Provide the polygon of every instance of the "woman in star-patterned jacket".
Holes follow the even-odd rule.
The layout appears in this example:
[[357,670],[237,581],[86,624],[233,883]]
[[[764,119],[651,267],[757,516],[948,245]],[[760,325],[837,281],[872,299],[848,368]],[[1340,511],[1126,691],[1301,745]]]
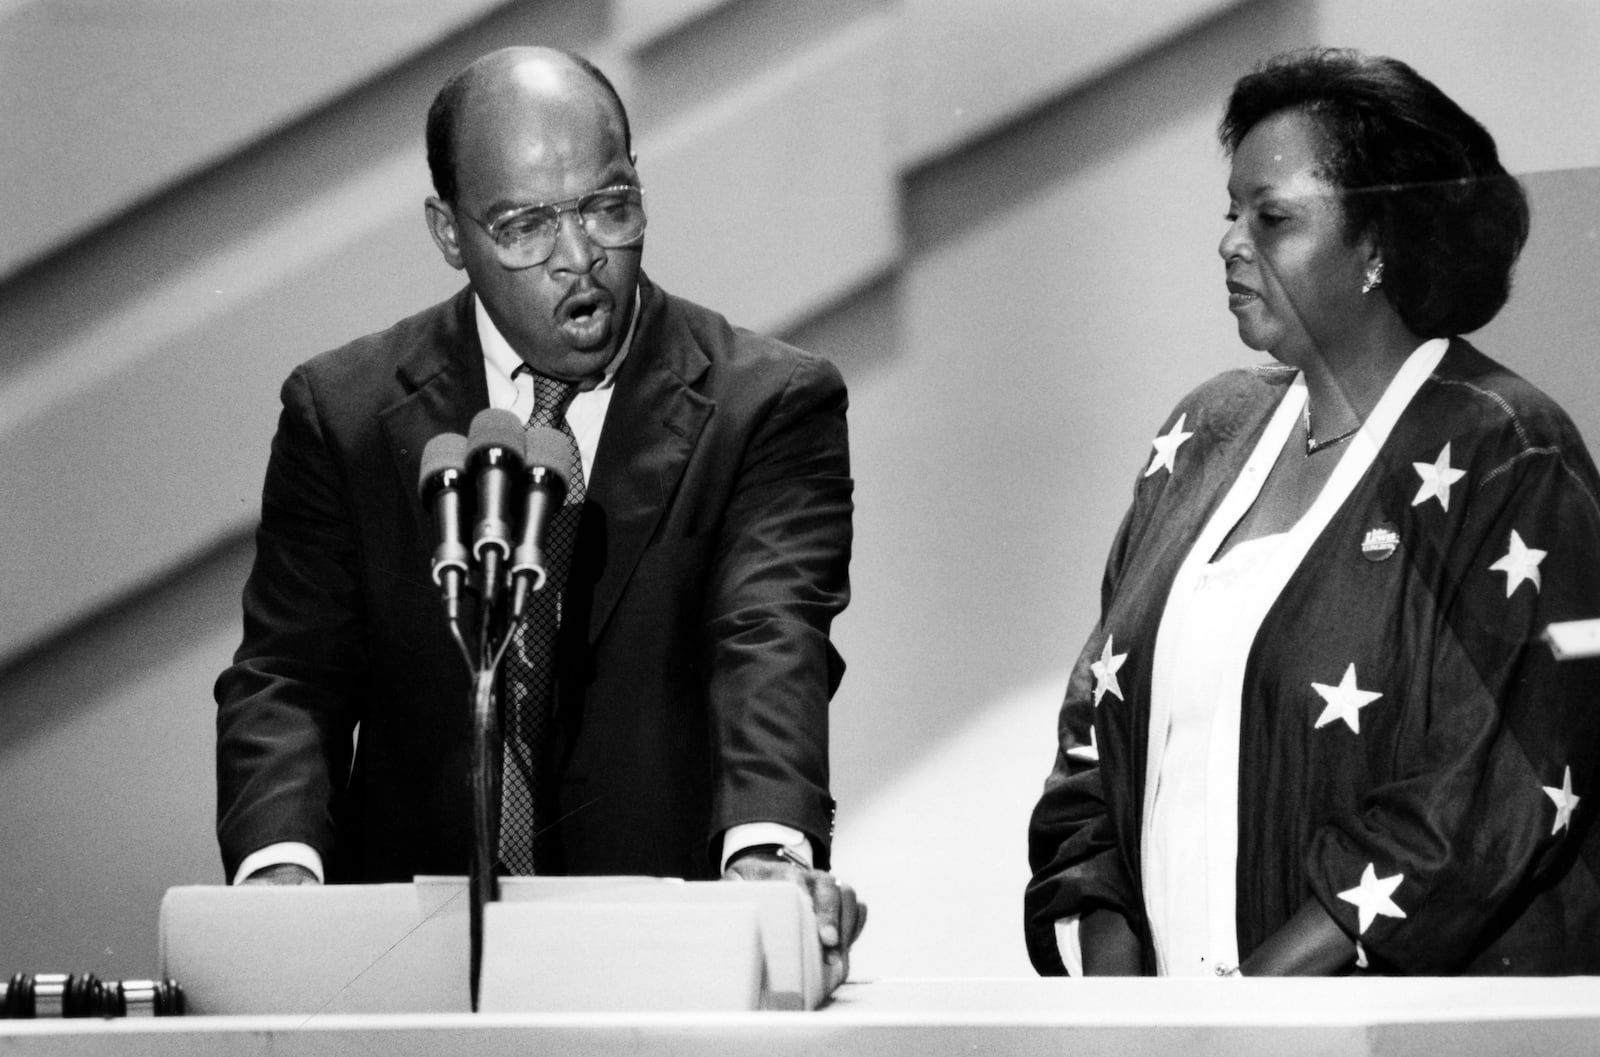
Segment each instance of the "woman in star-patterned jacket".
[[1524,198],[1483,127],[1403,62],[1335,49],[1280,55],[1235,85],[1220,131],[1232,159],[1229,223],[1219,248],[1242,341],[1278,363],[1222,375],[1189,394],[1162,426],[1106,565],[1100,618],[1074,669],[1060,716],[1057,761],[1032,816],[1025,930],[1033,963],[1043,973],[1600,973],[1600,773],[1600,659],[1557,659],[1546,636],[1549,625],[1600,617],[1600,479],[1572,422],[1551,399],[1456,336],[1485,324],[1505,302],[1529,220]]

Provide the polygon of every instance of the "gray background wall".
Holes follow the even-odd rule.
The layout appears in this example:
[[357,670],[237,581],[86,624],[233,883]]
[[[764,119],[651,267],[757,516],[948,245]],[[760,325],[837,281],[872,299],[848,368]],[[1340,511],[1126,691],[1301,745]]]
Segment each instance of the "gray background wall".
[[450,293],[457,277],[439,262],[422,226],[421,116],[437,83],[472,56],[506,42],[546,40],[584,50],[615,75],[634,112],[652,217],[645,267],[665,286],[834,357],[850,381],[858,505],[854,603],[836,629],[850,668],[832,711],[839,866],[873,905],[857,976],[1025,974],[1019,925],[1026,815],[1051,759],[1055,702],[1092,615],[1102,555],[1166,409],[1210,373],[1254,358],[1235,338],[1216,257],[1227,172],[1212,133],[1227,86],[1262,56],[1306,42],[1350,44],[1407,58],[1489,126],[1534,196],[1535,230],[1513,303],[1479,342],[1562,399],[1591,439],[1600,437],[1600,392],[1587,363],[1599,322],[1600,10],[1582,0],[1003,0],[551,0],[508,4],[481,0],[287,0],[224,6],[197,0],[9,0],[0,10],[0,439],[0,972],[56,969],[138,977],[155,971],[155,907],[166,886],[222,880],[212,841],[211,681],[230,656],[279,381],[297,361]]

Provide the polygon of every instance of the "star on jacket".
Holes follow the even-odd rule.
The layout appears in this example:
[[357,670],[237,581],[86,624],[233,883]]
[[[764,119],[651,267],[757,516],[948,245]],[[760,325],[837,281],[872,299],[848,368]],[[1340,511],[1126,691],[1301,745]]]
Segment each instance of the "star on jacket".
[[1099,754],[1095,728],[1091,725],[1089,729],[1089,741],[1087,745],[1078,745],[1067,750],[1067,755],[1092,762],[1098,762]]
[[1524,580],[1531,581],[1536,593],[1542,588],[1539,566],[1548,551],[1527,547],[1516,530],[1511,530],[1508,552],[1490,566],[1491,570],[1507,574],[1506,597],[1509,598]]
[[1437,498],[1442,508],[1447,511],[1449,507],[1451,486],[1465,475],[1465,471],[1450,466],[1450,443],[1447,442],[1433,463],[1414,462],[1413,466],[1421,478],[1421,485],[1411,505],[1419,505],[1430,499]]
[[1108,690],[1120,700],[1124,700],[1117,674],[1127,658],[1127,654],[1113,654],[1113,637],[1108,634],[1099,659],[1090,665],[1095,680],[1094,703],[1097,707]]
[[1369,862],[1365,868],[1358,886],[1337,893],[1339,898],[1358,907],[1358,935],[1362,935],[1379,915],[1405,918],[1407,914],[1390,898],[1404,879],[1402,873],[1385,878],[1377,878],[1374,864]]
[[1543,791],[1554,803],[1556,807],[1555,820],[1551,831],[1552,835],[1569,826],[1572,814],[1582,798],[1573,793],[1570,766],[1564,769],[1563,782],[1560,788],[1544,786]]
[[1195,434],[1183,430],[1187,412],[1181,414],[1167,434],[1157,436],[1152,442],[1155,451],[1150,464],[1142,476],[1149,477],[1165,467],[1170,475],[1173,471],[1175,458],[1178,448]]
[[1350,662],[1338,686],[1312,682],[1312,689],[1326,702],[1326,706],[1314,724],[1319,729],[1337,719],[1343,719],[1354,733],[1359,733],[1359,711],[1384,696],[1379,692],[1362,690],[1357,686],[1355,664]]

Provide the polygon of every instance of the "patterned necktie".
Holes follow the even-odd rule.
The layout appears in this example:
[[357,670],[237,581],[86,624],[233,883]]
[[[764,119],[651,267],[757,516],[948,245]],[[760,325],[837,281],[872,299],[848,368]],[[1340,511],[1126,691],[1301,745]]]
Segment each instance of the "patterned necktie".
[[554,823],[554,794],[548,774],[543,773],[554,701],[554,649],[561,616],[561,599],[576,540],[578,518],[585,493],[583,470],[575,437],[564,414],[576,386],[528,372],[534,385],[534,409],[526,426],[557,428],[568,439],[569,485],[563,506],[553,514],[547,528],[545,554],[548,579],[544,588],[531,597],[525,618],[516,631],[505,661],[502,814],[498,851],[501,864],[514,876],[537,872],[536,836]]

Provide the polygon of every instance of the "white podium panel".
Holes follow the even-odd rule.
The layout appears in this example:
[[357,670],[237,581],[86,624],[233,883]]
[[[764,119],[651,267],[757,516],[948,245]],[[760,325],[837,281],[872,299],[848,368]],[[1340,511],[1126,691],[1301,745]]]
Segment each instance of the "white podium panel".
[[822,953],[814,913],[808,896],[796,885],[781,881],[743,882],[692,882],[646,877],[514,877],[501,881],[501,898],[506,904],[547,899],[570,903],[621,903],[689,908],[693,906],[753,906],[760,935],[764,980],[761,1008],[787,1011],[815,1009],[825,998]]
[[458,879],[423,879],[414,884],[301,886],[191,886],[169,889],[162,901],[159,919],[160,974],[181,984],[191,1014],[269,1014],[470,1012],[468,904],[465,881]]
[[[785,882],[685,882],[652,878],[516,878],[503,881],[503,902],[486,908],[481,1008],[520,1012],[796,1010],[813,1008],[822,1001],[821,953],[809,900],[798,886]],[[308,886],[189,886],[168,890],[160,914],[160,972],[183,986],[191,1014],[313,1014],[470,1012],[468,894],[462,878],[420,878],[413,884]]]
[[1600,1057],[1600,978],[1266,980],[1245,978],[1172,980],[1109,978],[1093,980],[893,980],[846,984],[817,1012],[638,1012],[189,1017],[102,1020],[0,1021],[0,1054],[10,1057],[325,1057],[376,1054],[392,1057],[560,1055],[566,1057],[813,1057],[819,1053],[884,1057],[1146,1057],[1171,1054],[1198,1057]]
[[747,904],[679,906],[662,903],[631,904],[542,900],[516,903],[499,902],[486,906],[479,1010],[485,1013],[656,1011],[728,1012],[755,1011],[762,1006],[762,955],[754,907]]

